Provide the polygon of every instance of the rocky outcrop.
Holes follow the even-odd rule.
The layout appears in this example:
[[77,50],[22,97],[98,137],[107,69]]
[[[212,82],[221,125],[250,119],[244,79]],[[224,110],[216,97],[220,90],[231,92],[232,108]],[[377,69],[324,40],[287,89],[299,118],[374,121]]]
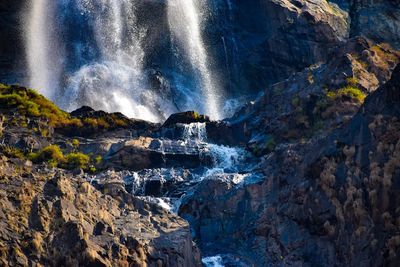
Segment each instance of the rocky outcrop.
[[135,171],[139,171],[145,169],[168,167],[182,167],[193,168],[201,166],[209,166],[212,164],[212,160],[206,148],[204,143],[192,142],[187,142],[180,140],[166,140],[140,137],[140,138],[113,145],[106,156],[107,165],[120,169],[126,169]]
[[173,114],[164,122],[163,127],[169,127],[178,123],[182,124],[199,123],[210,122],[210,120],[208,116],[202,115],[194,111],[189,111],[185,112]]
[[377,45],[363,38],[356,38],[336,50],[336,56],[326,63],[313,66],[293,75],[286,80],[271,86],[259,100],[248,105],[235,115],[230,121],[238,129],[242,128],[243,133],[248,136],[250,141],[249,145],[255,154],[261,154],[271,150],[276,144],[282,141],[306,140],[316,135],[325,134],[349,121],[356,113],[364,101],[365,97],[387,81],[400,58],[400,54],[389,46],[383,44]]
[[221,253],[237,253],[257,266],[315,265],[326,266],[338,265],[357,266],[361,263],[365,266],[395,266],[399,264],[398,220],[397,197],[399,174],[400,129],[399,118],[399,92],[400,66],[394,71],[392,79],[370,96],[360,110],[346,125],[334,131],[325,138],[316,138],[305,143],[280,143],[271,154],[265,155],[263,165],[264,179],[249,181],[239,186],[223,180],[204,180],[194,192],[184,200],[180,209],[180,215],[189,220],[195,233],[195,237],[203,251],[212,250]]
[[363,0],[359,1],[353,0],[351,3],[350,15],[351,13],[351,35],[356,36],[361,35],[377,42],[385,42],[390,44],[400,50],[400,39],[399,35],[400,23],[400,2],[397,0],[390,1],[384,0],[372,1]]
[[6,266],[34,266],[38,265],[49,266],[201,266],[199,252],[192,241],[187,223],[177,216],[167,212],[155,205],[136,198],[121,188],[117,190],[104,190],[100,192],[79,176],[73,176],[60,170],[50,171],[33,167],[16,166],[3,157],[0,162],[0,195],[2,200],[0,204],[0,264]]

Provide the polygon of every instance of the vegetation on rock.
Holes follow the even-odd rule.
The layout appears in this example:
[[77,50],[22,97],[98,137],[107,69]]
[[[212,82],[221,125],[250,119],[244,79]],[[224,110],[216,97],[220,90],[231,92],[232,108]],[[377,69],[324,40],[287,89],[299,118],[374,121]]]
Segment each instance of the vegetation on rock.
[[33,128],[43,136],[49,136],[49,127],[53,128],[58,132],[73,136],[85,136],[97,134],[106,131],[121,128],[127,128],[131,126],[132,121],[119,113],[108,113],[101,111],[94,111],[86,116],[74,116],[62,110],[49,100],[34,90],[19,86],[0,84],[0,109],[6,113],[17,112],[19,115],[18,119],[14,118],[10,122],[17,126],[28,127],[29,118],[33,118],[39,120],[44,120],[47,127]]
[[51,167],[59,167],[67,169],[81,169],[93,172],[96,171],[95,166],[101,163],[101,157],[97,156],[92,159],[90,156],[81,152],[72,152],[65,155],[58,145],[50,145],[37,152],[31,153],[28,156],[29,159],[36,163],[40,163],[44,162],[48,163]]

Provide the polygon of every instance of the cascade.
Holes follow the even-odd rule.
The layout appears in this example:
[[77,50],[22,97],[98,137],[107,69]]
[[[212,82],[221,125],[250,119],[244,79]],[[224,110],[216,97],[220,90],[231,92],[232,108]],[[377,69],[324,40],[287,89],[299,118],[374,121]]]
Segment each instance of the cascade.
[[[178,78],[157,77],[164,88],[155,90],[149,80],[151,69],[146,61],[148,54],[155,53],[149,50],[151,38],[147,38],[150,25],[137,15],[142,4],[141,0],[71,0],[67,1],[31,0],[25,22],[25,43],[30,86],[38,90],[64,109],[70,111],[85,105],[110,112],[119,111],[130,117],[156,122],[162,121],[171,114],[182,110],[195,109],[207,114],[214,119],[222,119],[222,94],[210,63],[212,59],[208,53],[203,36],[204,23],[207,19],[208,5],[206,0],[168,0],[166,7],[166,27],[174,46],[182,51],[177,57],[178,65],[189,61],[189,71],[182,74],[189,83],[183,86]],[[175,55],[173,49],[165,54]]]
[[221,119],[223,115],[220,111],[220,105],[221,97],[215,77],[213,77],[212,71],[210,68],[210,59],[207,53],[202,36],[201,28],[206,11],[206,2],[199,0],[168,0],[168,16],[170,28],[176,45],[182,47],[192,66],[195,72],[199,74],[199,82],[202,90],[206,105],[204,111],[207,114],[213,119]]
[[185,124],[184,126],[184,130],[182,136],[183,140],[187,141],[191,140],[201,142],[206,142],[207,140],[206,123],[193,123],[189,124]]
[[55,5],[53,1],[47,0],[33,0],[25,22],[25,31],[26,55],[29,68],[28,73],[30,86],[39,89],[41,93],[50,98],[54,98],[56,95],[53,88],[59,88],[59,78],[61,74],[60,62],[61,58],[60,44],[59,44],[56,32],[55,26],[52,22],[55,16]]
[[[71,73],[67,82],[64,97],[64,105],[69,110],[77,108],[84,104],[108,111],[119,111],[130,117],[140,118],[151,121],[159,121],[159,115],[153,110],[159,97],[147,90],[147,86],[143,72],[143,63],[145,52],[142,48],[142,42],[146,30],[137,26],[137,22],[135,1],[123,0],[104,0],[100,1],[90,0],[74,0],[76,7],[85,21],[89,21],[88,32],[92,32],[91,41],[88,45],[81,41],[76,41],[78,57],[85,58],[81,53],[88,53],[84,50],[96,51],[96,58],[87,63],[83,62]],[[79,51],[83,48],[83,52]]]

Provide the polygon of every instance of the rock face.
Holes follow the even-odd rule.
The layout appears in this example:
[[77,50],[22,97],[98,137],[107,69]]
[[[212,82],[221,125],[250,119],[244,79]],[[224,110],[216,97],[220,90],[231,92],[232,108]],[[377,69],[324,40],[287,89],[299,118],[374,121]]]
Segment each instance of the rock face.
[[350,14],[352,14],[352,22],[351,33],[353,36],[357,35],[361,35],[377,42],[386,42],[399,49],[400,45],[399,31],[400,25],[400,3],[398,0],[388,1],[383,0],[373,1],[362,0],[360,1],[351,1],[351,7]]
[[106,156],[106,161],[114,167],[121,169],[127,169],[135,171],[139,171],[145,169],[168,167],[180,167],[195,168],[203,165],[207,166],[211,165],[212,161],[204,144],[195,142],[187,142],[180,140],[165,140],[141,137],[141,138],[114,145],[110,150]]
[[265,179],[250,181],[240,186],[221,180],[204,180],[194,192],[184,200],[180,209],[180,215],[187,219],[193,228],[196,239],[204,251],[211,250],[220,253],[240,253],[256,266],[316,265],[325,266],[339,265],[352,266],[395,266],[400,262],[399,253],[398,195],[400,136],[399,111],[400,97],[399,92],[400,66],[393,73],[392,79],[370,96],[357,114],[346,125],[334,131],[325,138],[315,138],[305,143],[280,144],[273,152],[265,156],[263,168]]
[[[297,72],[318,62],[325,62],[335,55],[334,50],[350,37],[364,36],[377,43],[385,42],[399,49],[400,8],[398,1],[388,0],[371,1],[367,0],[306,0],[302,1],[294,0],[238,1],[218,0],[210,4],[208,11],[210,16],[204,28],[205,45],[213,61],[209,63],[215,67],[213,71],[228,96],[259,92],[268,86],[289,77],[293,72]],[[173,54],[167,15],[167,3],[163,1],[152,1],[142,0],[136,2],[136,8],[140,16],[137,22],[139,27],[147,30],[144,38],[145,50],[144,67],[147,71],[150,87],[164,97],[171,98],[175,93],[167,84],[174,86],[174,74],[172,70],[179,67]],[[27,72],[24,61],[22,21],[27,15],[23,8],[27,4],[25,0],[3,1],[0,7],[1,19],[0,37],[2,41],[0,47],[1,62],[0,69],[3,81],[22,81]],[[69,29],[68,35],[75,36],[80,34],[73,29]],[[188,62],[179,62],[182,64],[190,69]],[[72,26],[76,25],[76,21],[67,21]]]
[[310,138],[316,135],[329,133],[329,129],[334,129],[348,122],[359,109],[367,95],[376,90],[378,86],[385,83],[389,79],[393,69],[399,61],[400,53],[386,45],[377,45],[363,38],[357,38],[351,40],[335,51],[336,56],[326,63],[307,68],[301,72],[294,74],[286,80],[276,84],[267,89],[259,101],[249,104],[234,116],[230,121],[239,132],[242,128],[243,133],[250,140],[249,145],[255,154],[260,154],[273,148],[275,144],[284,141],[291,141]]
[[24,48],[22,39],[23,23],[21,17],[25,0],[19,0],[15,1],[6,0],[0,2],[0,71],[1,81],[6,81],[10,83],[22,82],[24,75],[24,64],[23,66],[24,59],[21,55],[23,54],[23,48]]
[[127,193],[124,188],[100,192],[83,179],[58,170],[48,171],[28,167],[18,168],[12,163],[3,158],[1,162],[0,175],[0,195],[2,200],[0,204],[0,248],[1,252],[0,263],[5,266],[74,266],[201,266],[199,252],[191,238],[188,224],[177,216],[167,212],[157,206],[138,199]]

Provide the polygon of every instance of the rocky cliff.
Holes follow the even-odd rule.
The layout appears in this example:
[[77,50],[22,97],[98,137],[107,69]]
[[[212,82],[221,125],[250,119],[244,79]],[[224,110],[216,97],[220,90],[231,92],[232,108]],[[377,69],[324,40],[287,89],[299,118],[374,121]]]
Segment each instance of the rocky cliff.
[[204,251],[211,250],[222,254],[231,253],[238,253],[256,266],[284,266],[288,265],[311,266],[317,265],[322,266],[342,265],[347,266],[396,266],[399,262],[398,212],[399,148],[399,92],[400,66],[394,72],[390,81],[368,97],[357,113],[343,126],[324,137],[315,137],[307,141],[281,143],[263,158],[261,167],[265,178],[250,180],[239,185],[222,179],[208,179],[201,182],[194,192],[183,200],[179,214],[189,221],[195,233],[195,239]]
[[[225,89],[234,95],[262,94],[256,99],[246,104],[232,118],[216,122],[195,112],[177,113],[161,124],[127,118],[123,114],[98,111],[86,106],[69,113],[62,110],[34,90],[19,86],[0,85],[0,265],[25,266],[202,266],[201,257],[220,255],[210,260],[229,266],[398,266],[400,262],[399,176],[400,172],[400,87],[399,47],[400,3],[396,1],[306,0],[218,1],[210,3],[208,24],[204,26],[205,45],[211,55]],[[170,53],[171,39],[164,35],[168,30],[166,1],[140,0],[137,7],[141,15],[137,23],[147,28],[145,67],[153,86],[164,96],[163,79],[169,79],[176,66]],[[0,55],[1,80],[12,81],[23,69],[23,53],[19,15],[23,11],[24,1],[1,1],[0,6]]]

